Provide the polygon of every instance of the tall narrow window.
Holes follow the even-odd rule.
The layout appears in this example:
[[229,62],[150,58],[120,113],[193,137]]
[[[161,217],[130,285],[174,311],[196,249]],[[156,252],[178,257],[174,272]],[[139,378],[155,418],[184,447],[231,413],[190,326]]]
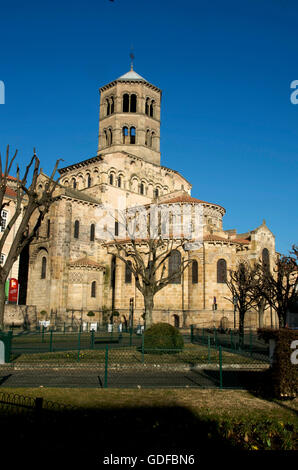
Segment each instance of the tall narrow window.
[[76,189],[77,187],[77,183],[75,177],[74,179],[73,177],[72,182],[73,189]]
[[122,180],[121,181],[121,176],[119,176],[117,180],[117,185],[120,189],[121,188]]
[[169,276],[173,276],[172,277],[170,281],[171,284],[180,284],[181,282],[181,255],[179,251],[175,250],[173,250],[169,258],[169,269],[168,267],[169,272]]
[[150,117],[153,117],[154,115],[154,100],[152,100],[150,104]]
[[227,264],[225,260],[223,259],[219,259],[217,263],[217,283],[226,283],[227,277]]
[[129,112],[129,96],[128,94],[124,94],[123,97],[123,112]]
[[78,239],[79,237],[79,222],[77,219],[74,224],[74,238]]
[[112,145],[113,141],[113,133],[111,127],[108,131],[109,135],[108,139],[109,141],[109,145]]
[[92,181],[91,178],[90,174],[88,174],[87,177],[87,187],[90,188],[91,186]]
[[156,199],[159,195],[159,190],[157,187],[154,191],[154,197],[156,197]]
[[140,186],[140,194],[143,195],[144,193],[144,183],[141,183]]
[[114,99],[115,98],[111,97],[111,114],[115,113],[114,112]]
[[107,108],[106,114],[107,116],[110,115],[110,103],[108,98],[106,101],[106,110]]
[[95,225],[93,222],[90,227],[90,241],[94,241],[95,239]]
[[104,134],[105,144],[107,147],[109,144],[108,134],[106,130],[104,130]]
[[131,265],[131,261],[127,261],[129,262],[125,263],[125,283],[126,283],[130,284],[132,281],[132,272],[130,268],[132,264]]
[[127,144],[128,142],[128,127],[124,126],[122,130],[123,144]]
[[118,236],[119,234],[119,225],[118,221],[115,221],[115,227],[114,232],[115,230],[115,236]]
[[109,184],[112,185],[113,185],[113,181],[114,181],[112,172],[109,177]]
[[130,144],[135,144],[136,142],[136,131],[135,127],[131,127],[130,130]]
[[195,259],[192,263],[192,282],[193,284],[197,284],[198,282],[198,263]]
[[136,110],[137,98],[135,94],[132,94],[130,98],[130,112],[134,112],[135,114]]
[[96,281],[93,281],[91,284],[91,297],[95,298],[96,296]]
[[145,114],[148,115],[149,115],[149,104],[150,100],[151,99],[147,98],[145,104]]
[[45,279],[46,277],[47,260],[47,258],[46,257],[42,257],[41,274],[41,279]]

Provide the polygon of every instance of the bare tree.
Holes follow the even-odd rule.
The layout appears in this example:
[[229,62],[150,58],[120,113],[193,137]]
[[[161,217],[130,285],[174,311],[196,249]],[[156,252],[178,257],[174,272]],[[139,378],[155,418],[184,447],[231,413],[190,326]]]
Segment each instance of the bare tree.
[[[2,233],[0,240],[0,253],[2,253],[9,234],[14,233],[12,242],[4,263],[0,268],[0,329],[4,328],[5,286],[6,281],[13,265],[26,245],[28,245],[34,238],[40,225],[51,205],[58,198],[53,196],[55,190],[59,179],[54,180],[55,176],[60,160],[57,160],[50,178],[47,178],[42,190],[38,191],[37,185],[40,172],[40,162],[36,154],[34,148],[34,153],[24,172],[24,176],[20,178],[20,170],[18,166],[17,167],[15,184],[14,188],[15,194],[13,201],[14,206],[12,211],[12,215]],[[9,185],[9,175],[13,164],[17,155],[17,150],[11,158],[9,155],[9,146],[7,146],[5,163],[3,169],[1,153],[0,156],[0,222],[2,225],[2,212],[5,207],[12,205],[12,201],[6,202],[6,195]],[[28,184],[29,174],[32,170],[32,175]]]
[[289,310],[294,303],[298,301],[298,247],[294,244],[289,256],[281,255],[277,256],[274,267],[271,272],[266,264],[259,262],[257,265],[258,282],[256,286],[259,296],[265,298],[268,304],[276,311],[279,322],[279,328],[285,327]]
[[[136,239],[135,234],[139,228],[137,224],[142,224],[139,219],[129,220],[130,224],[130,230],[128,227],[127,217],[123,216],[125,220],[118,222],[125,227],[125,232],[129,234],[128,238],[124,239],[118,238],[113,236],[113,240],[106,244],[109,254],[114,255],[126,265],[127,270],[133,274],[137,288],[142,294],[144,299],[146,327],[149,327],[153,321],[152,315],[154,307],[154,298],[157,292],[158,292],[172,282],[179,282],[185,270],[193,261],[187,253],[187,259],[183,259],[181,255],[181,251],[186,253],[186,248],[185,244],[189,241],[187,238],[175,238],[170,236],[166,238],[160,235],[160,222],[156,230],[152,230],[150,223],[150,219],[147,219],[147,213],[143,214],[143,222],[147,227],[146,231],[148,237]],[[176,253],[179,261],[176,266],[172,264],[172,268],[170,272],[166,267],[170,259]],[[177,251],[180,253],[178,256]]]
[[239,339],[240,347],[242,347],[244,343],[244,323],[246,312],[252,308],[254,308],[259,300],[260,300],[255,290],[257,267],[253,266],[253,267],[247,262],[241,261],[235,270],[229,270],[229,277],[226,282],[227,285],[231,293],[231,298],[227,299],[231,302],[235,304],[239,313]]

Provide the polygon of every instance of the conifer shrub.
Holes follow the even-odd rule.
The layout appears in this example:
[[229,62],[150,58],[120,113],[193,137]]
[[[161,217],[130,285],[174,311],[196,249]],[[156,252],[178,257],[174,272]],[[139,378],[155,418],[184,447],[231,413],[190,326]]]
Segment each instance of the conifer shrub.
[[168,354],[181,352],[184,347],[184,341],[182,336],[178,329],[168,323],[164,323],[160,322],[153,325],[145,331],[144,336],[144,351],[151,354],[155,352],[159,354],[162,353]]

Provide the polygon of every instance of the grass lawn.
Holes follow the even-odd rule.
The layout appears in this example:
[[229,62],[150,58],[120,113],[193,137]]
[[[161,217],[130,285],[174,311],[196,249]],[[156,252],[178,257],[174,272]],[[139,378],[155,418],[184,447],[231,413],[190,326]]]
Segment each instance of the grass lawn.
[[[38,426],[38,431],[32,420],[12,415],[6,426],[2,426],[14,435],[15,443],[39,447],[43,441],[54,452],[80,452],[86,455],[93,449],[93,455],[105,455],[115,451],[119,455],[138,455],[149,452],[162,453],[169,452],[178,453],[188,449],[189,453],[195,451],[200,455],[214,458],[213,452],[224,455],[238,451],[276,450],[284,452],[298,449],[297,435],[298,431],[298,400],[284,401],[268,400],[245,391],[215,390],[167,390],[83,389],[26,388],[18,389],[17,393],[33,397],[42,397],[46,400],[72,405],[84,410],[80,415],[63,414]],[[0,392],[15,393],[15,389],[1,388]]]
[[[208,353],[208,347],[189,343],[185,345],[184,349],[180,352],[169,354],[165,352],[161,354],[153,353],[149,350],[145,350],[145,354],[143,355],[140,348],[135,346],[123,348],[119,347],[109,348],[109,365],[133,365],[138,366],[143,364],[181,364],[191,365],[202,364],[219,364],[219,351],[212,347]],[[43,363],[60,365],[80,362],[80,364],[99,364],[103,365],[105,360],[105,349],[81,349],[79,355],[77,350],[59,351],[55,351],[55,345],[53,345],[55,352],[49,352],[25,353],[15,354],[12,360],[14,363],[39,364]],[[267,362],[263,357],[256,359],[250,357],[249,354],[244,355],[223,350],[222,355],[222,359],[223,365],[236,364],[252,364],[252,366],[266,366]]]

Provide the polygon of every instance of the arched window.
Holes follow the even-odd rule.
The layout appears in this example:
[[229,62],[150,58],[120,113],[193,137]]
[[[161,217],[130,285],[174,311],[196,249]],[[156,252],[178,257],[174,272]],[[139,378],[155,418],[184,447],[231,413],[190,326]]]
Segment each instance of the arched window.
[[159,190],[157,187],[154,191],[154,197],[156,197],[156,199],[159,195]]
[[122,134],[123,140],[123,144],[127,144],[128,142],[128,126],[127,128],[126,126],[122,128]]
[[193,284],[197,284],[198,282],[198,263],[195,259],[192,263],[192,282]]
[[111,114],[115,113],[114,112],[114,97],[111,97]]
[[175,250],[173,250],[169,258],[169,265],[168,269],[169,273],[169,277],[173,276],[169,282],[169,283],[174,284],[180,284],[181,282],[181,255],[179,251]]
[[147,130],[145,136],[145,144],[146,146],[150,146],[149,141],[150,143],[150,132],[151,131]]
[[153,141],[155,134],[155,133],[156,132],[152,131],[150,139],[150,146],[152,149],[153,145],[154,139]]
[[154,113],[154,100],[152,100],[150,104],[150,117],[153,117]]
[[119,234],[119,222],[117,221],[115,221],[115,226],[114,228],[115,236],[118,236]]
[[72,185],[73,189],[76,189],[77,185],[76,179],[74,177],[72,180]]
[[110,115],[110,103],[108,98],[106,101],[106,114],[107,116]]
[[123,112],[129,112],[129,96],[128,94],[124,94],[123,97]]
[[91,176],[89,173],[87,176],[87,187],[90,188],[91,186],[92,181]]
[[269,252],[267,248],[264,248],[262,251],[262,264],[265,271],[269,271],[270,269],[270,259]]
[[109,141],[108,134],[106,130],[104,130],[104,134],[105,144],[107,147],[109,145]]
[[223,259],[219,259],[217,263],[217,283],[226,283],[227,277],[227,265],[225,260]]
[[130,144],[135,144],[136,142],[136,131],[135,127],[131,127],[130,130]]
[[137,98],[135,94],[132,94],[130,97],[130,112],[134,112],[135,114],[136,110]]
[[93,222],[90,227],[90,241],[94,241],[95,239],[95,225]]
[[140,186],[140,194],[143,195],[144,193],[144,183],[141,183]]
[[95,298],[96,296],[96,281],[93,281],[91,284],[91,297]]
[[114,180],[113,175],[113,173],[111,173],[109,177],[109,184],[112,185],[113,185]]
[[122,181],[121,176],[118,176],[117,181],[117,185],[120,189],[121,187]]
[[79,222],[77,219],[74,224],[74,238],[78,239],[79,237]]
[[127,261],[125,264],[125,283],[130,284],[132,281],[132,272],[130,268],[132,265],[131,261]]
[[147,98],[145,104],[145,114],[148,115],[149,115],[149,106],[150,100],[151,99]]
[[47,258],[46,257],[42,257],[41,270],[41,279],[45,279],[46,277],[47,262]]

